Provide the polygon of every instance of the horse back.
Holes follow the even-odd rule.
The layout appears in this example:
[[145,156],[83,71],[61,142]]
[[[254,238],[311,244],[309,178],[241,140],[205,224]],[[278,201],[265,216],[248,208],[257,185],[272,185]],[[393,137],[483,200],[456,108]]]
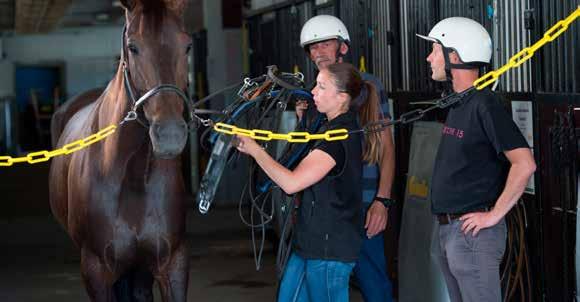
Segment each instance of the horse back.
[[68,101],[63,104],[54,114],[51,121],[51,135],[52,147],[56,146],[61,135],[66,125],[71,118],[79,111],[83,108],[92,103],[96,101],[103,93],[106,89],[102,88],[95,88],[84,92],[74,97]]
[[[92,115],[98,100],[105,90],[102,88],[95,88],[82,93],[74,97],[62,105],[58,109],[53,115],[51,122],[51,136],[53,148],[57,148],[87,136],[91,134],[90,123]],[[56,219],[60,223],[73,239],[76,244],[75,236],[70,232],[69,209],[69,168],[72,158],[75,154],[53,157],[50,169],[49,186],[49,194],[51,210]],[[79,155],[87,150],[78,150]]]

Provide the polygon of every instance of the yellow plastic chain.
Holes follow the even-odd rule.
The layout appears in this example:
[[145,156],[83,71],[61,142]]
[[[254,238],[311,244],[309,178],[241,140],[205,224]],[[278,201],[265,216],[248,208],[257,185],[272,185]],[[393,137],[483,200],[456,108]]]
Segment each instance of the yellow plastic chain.
[[544,34],[543,38],[530,47],[525,48],[512,57],[510,59],[506,64],[497,70],[489,72],[475,81],[474,85],[476,89],[480,90],[493,83],[504,73],[508,70],[519,66],[532,57],[537,50],[549,42],[551,42],[568,29],[569,25],[577,19],[580,15],[580,5],[571,15],[570,15],[565,19],[560,21],[553,26]]
[[[553,26],[544,34],[543,38],[530,47],[525,48],[512,57],[507,64],[497,70],[489,72],[472,83],[476,89],[481,90],[496,81],[504,73],[508,70],[519,66],[532,57],[538,49],[542,47],[547,43],[552,41],[568,29],[569,25],[577,19],[580,15],[580,5],[576,10],[565,19],[560,21]],[[338,140],[348,138],[348,131],[344,129],[329,130],[323,134],[310,134],[306,132],[291,132],[287,134],[279,134],[266,130],[256,129],[250,130],[223,123],[217,123],[214,127],[214,131],[232,135],[236,134],[250,137],[255,139],[268,141],[273,139],[286,140],[289,142],[307,142],[315,139]],[[364,56],[360,56],[359,71],[366,72],[366,65]],[[341,134],[340,135],[331,137],[329,133],[333,135]]]
[[[241,128],[223,123],[218,123],[214,125],[214,131],[232,135],[236,134],[250,137],[254,139],[267,141],[274,140],[285,140],[289,142],[302,143],[312,140],[319,140],[324,139],[328,141],[343,140],[349,137],[347,129],[336,129],[327,131],[321,134],[311,134],[307,132],[292,132],[285,134],[274,133],[271,131],[258,129],[250,130]],[[476,89],[481,90],[497,80],[500,76],[508,70],[519,66],[532,57],[538,49],[542,47],[547,43],[552,41],[568,29],[569,25],[577,19],[580,15],[580,5],[576,10],[565,19],[560,21],[553,26],[544,34],[543,38],[530,47],[525,48],[512,57],[509,62],[496,71],[492,71],[481,77],[474,82]],[[57,156],[70,154],[91,145],[104,139],[116,131],[117,125],[111,125],[96,133],[85,138],[70,143],[59,149],[51,151],[44,151],[32,152],[23,157],[0,156],[0,167],[11,166],[16,163],[22,163],[26,162],[32,164],[49,161],[52,158]],[[361,56],[359,66],[360,72],[366,72],[366,65],[364,56]]]
[[317,140],[324,139],[328,141],[343,140],[349,137],[347,129],[340,129],[330,130],[320,134],[310,134],[307,132],[292,132],[285,134],[281,134],[273,133],[272,131],[257,129],[250,130],[241,128],[223,123],[217,123],[213,126],[215,131],[227,134],[233,135],[235,134],[250,137],[254,139],[267,141],[274,140],[287,140],[288,142],[299,143],[305,143],[311,140]]
[[110,125],[97,133],[68,144],[61,148],[51,151],[42,151],[29,153],[27,156],[23,157],[0,156],[0,167],[11,166],[15,163],[21,163],[26,162],[32,164],[49,161],[53,157],[69,154],[77,151],[93,144],[104,139],[116,131],[116,125]]

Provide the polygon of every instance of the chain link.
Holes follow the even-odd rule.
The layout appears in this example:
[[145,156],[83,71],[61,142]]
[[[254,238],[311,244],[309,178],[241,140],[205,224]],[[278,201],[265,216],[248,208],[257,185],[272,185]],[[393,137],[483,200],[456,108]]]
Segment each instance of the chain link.
[[104,139],[116,131],[117,125],[110,125],[97,133],[76,141],[70,143],[59,149],[56,149],[52,151],[39,151],[30,153],[23,157],[0,156],[0,166],[11,166],[16,163],[21,163],[26,162],[30,164],[33,164],[47,161],[54,157],[62,155],[70,154],[87,147],[95,143]]
[[425,114],[424,110],[420,109],[416,109],[405,113],[401,115],[400,119],[400,122],[404,124],[413,122],[419,120],[423,118]]
[[[580,15],[580,5],[575,11],[565,19],[560,21],[553,26],[544,34],[543,38],[530,47],[525,48],[510,58],[507,64],[496,70],[488,73],[476,80],[473,84],[474,87],[460,93],[455,93],[440,99],[436,101],[435,105],[429,107],[425,109],[418,109],[407,112],[401,115],[399,119],[392,121],[383,120],[367,124],[361,129],[349,131],[345,129],[338,129],[337,135],[331,139],[325,135],[335,130],[328,131],[323,134],[311,134],[304,132],[291,132],[287,134],[275,134],[270,131],[257,129],[251,130],[244,129],[231,125],[219,123],[214,126],[214,130],[220,132],[231,135],[237,134],[251,137],[255,139],[264,140],[268,141],[274,139],[286,140],[289,142],[306,142],[316,139],[336,140],[348,138],[348,135],[362,132],[367,133],[381,131],[388,127],[399,123],[404,124],[410,123],[422,119],[426,113],[437,108],[446,108],[458,102],[462,99],[474,89],[481,90],[496,81],[504,73],[510,69],[519,66],[531,58],[535,53],[539,49],[549,42],[552,41],[568,29],[569,25],[577,19]],[[365,70],[365,57],[361,56],[359,65],[361,72]]]
[[474,82],[476,89],[480,90],[497,81],[500,76],[508,70],[519,66],[531,58],[535,53],[539,49],[549,42],[551,42],[568,29],[569,25],[577,19],[580,15],[580,5],[574,12],[565,19],[560,21],[550,28],[539,41],[530,47],[525,48],[510,58],[507,64],[506,64],[497,70],[489,72]]
[[242,128],[236,126],[223,123],[216,123],[213,128],[215,131],[226,134],[233,135],[239,135],[249,137],[253,139],[265,141],[278,140],[285,140],[294,143],[305,143],[314,140],[321,140],[323,139],[328,141],[343,140],[349,137],[348,129],[336,129],[317,134],[311,134],[307,132],[292,132],[285,134],[275,133],[269,130],[255,129],[251,130]]
[[[380,121],[368,124],[362,129],[350,131],[343,129],[330,130],[320,134],[310,134],[306,132],[292,132],[285,134],[273,133],[272,131],[257,129],[250,130],[223,123],[218,123],[214,125],[212,119],[202,119],[192,111],[191,114],[203,125],[208,127],[213,125],[214,131],[232,135],[236,134],[250,137],[254,139],[267,141],[274,140],[285,140],[289,142],[304,143],[313,140],[325,140],[330,141],[347,139],[349,134],[381,131],[387,127],[399,123],[410,123],[423,118],[426,113],[436,108],[445,108],[461,100],[472,88],[459,94],[453,94],[437,101],[435,105],[425,109],[417,109],[404,114],[396,121]],[[488,73],[476,80],[473,84],[477,90],[481,90],[497,80],[500,76],[508,70],[519,66],[531,58],[537,50],[555,39],[568,29],[570,24],[580,17],[580,5],[576,10],[565,19],[560,21],[550,28],[539,41],[530,47],[525,48],[512,57],[506,64],[497,70]],[[59,149],[48,151],[44,150],[30,153],[23,157],[0,156],[0,167],[12,166],[13,164],[26,162],[33,164],[47,161],[56,156],[67,155],[87,147],[104,139],[114,133],[117,129],[117,125],[110,125],[97,133],[68,144]],[[131,110],[119,124],[121,127],[125,122],[137,120],[137,111]],[[246,77],[243,87],[238,93],[257,84]],[[302,73],[295,73],[296,77],[303,79]]]
[[[22,157],[0,156],[0,167],[4,167],[11,166],[16,163],[22,163],[26,162],[30,164],[34,164],[48,161],[52,158],[57,156],[66,155],[73,153],[105,139],[116,131],[117,127],[116,125],[111,125],[96,133],[81,139],[72,142],[65,145],[61,148],[50,151],[44,150],[30,153]],[[120,126],[127,122],[132,121],[137,119],[137,113],[133,110],[128,112],[126,116],[119,124]],[[194,117],[198,119],[201,124],[207,127],[212,126],[213,122],[211,119],[202,119],[194,113],[192,113]]]
[[476,88],[472,87],[460,93],[454,93],[437,100],[429,103],[434,103],[433,105],[428,107],[425,109],[418,109],[407,112],[401,115],[399,119],[395,120],[381,120],[369,123],[362,128],[364,129],[349,131],[350,134],[363,132],[368,133],[378,132],[382,131],[388,127],[399,124],[406,124],[414,122],[423,118],[425,114],[438,108],[443,109],[448,107],[460,101],[472,92]]

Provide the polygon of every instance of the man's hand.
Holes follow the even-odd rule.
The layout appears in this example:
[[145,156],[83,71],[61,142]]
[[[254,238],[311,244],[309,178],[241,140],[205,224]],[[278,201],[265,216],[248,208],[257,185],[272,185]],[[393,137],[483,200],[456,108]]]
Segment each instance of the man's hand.
[[377,201],[373,201],[367,213],[366,217],[365,228],[367,231],[367,237],[370,238],[385,230],[388,220],[388,210],[382,203]]
[[463,221],[462,230],[465,234],[473,230],[473,236],[476,236],[479,232],[479,231],[483,229],[488,228],[497,224],[501,218],[494,214],[492,210],[488,212],[475,212],[466,214],[458,218]]

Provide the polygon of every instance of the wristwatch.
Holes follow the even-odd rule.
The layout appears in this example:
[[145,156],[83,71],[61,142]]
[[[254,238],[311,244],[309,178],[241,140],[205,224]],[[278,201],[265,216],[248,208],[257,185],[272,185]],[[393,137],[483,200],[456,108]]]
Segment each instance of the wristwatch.
[[379,197],[377,196],[373,199],[380,202],[388,209],[391,206],[395,204],[397,202],[393,199],[391,198]]

